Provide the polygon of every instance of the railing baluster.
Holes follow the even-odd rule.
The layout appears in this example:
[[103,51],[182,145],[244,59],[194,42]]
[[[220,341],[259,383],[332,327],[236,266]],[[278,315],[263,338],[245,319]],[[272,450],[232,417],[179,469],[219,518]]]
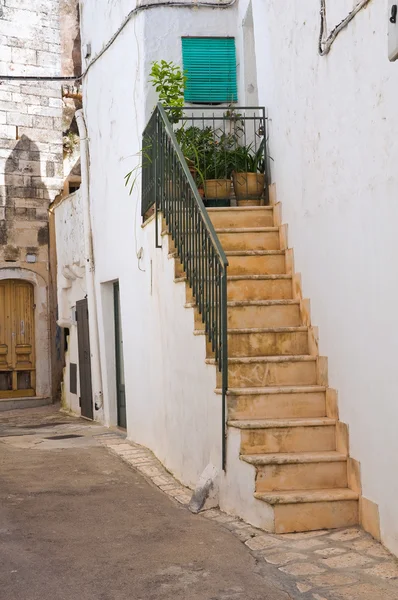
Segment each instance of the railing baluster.
[[150,119],[143,135],[142,190],[142,203],[141,210],[143,219],[154,202],[157,210],[162,211],[162,216],[174,243],[175,249],[192,291],[194,299],[204,325],[207,339],[214,354],[217,367],[222,375],[222,467],[226,468],[226,396],[228,384],[227,327],[227,272],[228,262],[176,139],[172,127],[162,106],[158,105]]

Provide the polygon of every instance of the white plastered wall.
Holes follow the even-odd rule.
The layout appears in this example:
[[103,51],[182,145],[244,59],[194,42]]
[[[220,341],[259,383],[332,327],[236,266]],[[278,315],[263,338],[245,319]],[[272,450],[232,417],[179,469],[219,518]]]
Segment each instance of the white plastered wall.
[[[126,387],[128,438],[152,449],[164,464],[185,484],[194,485],[203,470],[209,462],[221,467],[221,397],[214,395],[216,368],[205,364],[205,343],[203,336],[194,336],[193,311],[185,308],[185,284],[174,284],[173,261],[168,258],[165,237],[162,250],[155,248],[154,221],[141,229],[139,181],[130,197],[124,185],[124,175],[137,165],[142,133],[148,118],[156,103],[156,96],[148,81],[152,61],[164,59],[181,63],[181,37],[185,35],[235,35],[235,11],[158,8],[140,14],[132,19],[103,57],[90,70],[84,84],[84,106],[90,145],[90,196],[93,226],[100,344],[104,398],[104,417],[107,424],[115,426],[116,410],[112,282],[119,280],[120,289]],[[85,0],[82,14],[82,44],[91,43],[93,56],[112,35],[132,6],[127,2],[112,3],[114,10],[97,11],[93,0]]]
[[[81,193],[78,191],[64,198],[60,204],[56,205],[54,209],[57,246],[57,286],[58,308],[58,323],[61,327],[69,329],[69,335],[67,339],[67,350],[65,354],[65,361],[63,391],[62,400],[65,408],[77,414],[81,413],[79,402],[80,392],[77,326],[73,314],[77,301],[86,297],[86,290],[84,255],[84,237]],[[77,365],[77,393],[71,393],[70,388],[70,363]]]
[[[398,64],[389,63],[387,56],[388,3],[372,0],[339,35],[327,57],[321,57],[317,54],[320,3],[271,0],[252,0],[260,103],[266,106],[270,120],[270,149],[272,173],[283,208],[283,220],[289,224],[289,242],[295,253],[296,270],[302,273],[304,295],[311,299],[312,322],[320,327],[320,352],[329,357],[329,381],[339,392],[340,419],[349,425],[351,455],[361,463],[363,495],[379,506],[383,542],[398,555],[398,514],[396,507],[398,480],[393,474],[398,471],[397,402],[398,313],[395,306],[398,289],[398,270],[395,263],[396,227],[398,220],[398,129],[396,115],[398,96]],[[349,0],[329,1],[327,5],[329,31],[348,14],[354,4]],[[245,16],[247,2],[240,2],[240,24]]]

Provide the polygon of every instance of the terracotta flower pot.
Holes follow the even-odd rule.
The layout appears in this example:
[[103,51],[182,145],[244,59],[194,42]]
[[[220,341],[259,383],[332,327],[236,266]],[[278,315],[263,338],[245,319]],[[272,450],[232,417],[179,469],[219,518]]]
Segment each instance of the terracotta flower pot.
[[207,199],[218,199],[222,200],[229,199],[231,194],[231,184],[230,180],[226,179],[212,179],[204,181],[204,187],[205,195]]
[[265,182],[265,175],[258,173],[233,173],[233,183],[238,206],[259,206],[261,203],[261,198],[263,197]]

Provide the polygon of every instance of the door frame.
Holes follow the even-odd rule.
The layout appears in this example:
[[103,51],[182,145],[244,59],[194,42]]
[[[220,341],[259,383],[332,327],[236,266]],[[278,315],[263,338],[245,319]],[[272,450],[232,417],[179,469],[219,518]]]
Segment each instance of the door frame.
[[76,314],[77,326],[78,348],[80,399],[81,416],[93,420],[94,415],[93,404],[91,361],[90,339],[89,332],[89,326],[88,303],[87,298],[76,301]]
[[120,337],[120,331],[122,331],[122,327],[120,311],[120,290],[119,281],[115,281],[113,285],[114,317],[114,329],[116,378],[116,397],[117,419],[117,426],[123,429],[127,429],[126,401],[125,388],[125,381],[123,384],[120,376],[123,368],[123,381],[124,379],[124,367],[123,344],[123,335],[121,340]]
[[36,307],[34,313],[36,360],[36,388],[35,392],[37,397],[50,399],[52,395],[51,361],[50,319],[48,282],[42,275],[34,271],[34,265],[32,265],[32,270],[18,267],[12,267],[0,268],[0,280],[12,279],[24,281],[32,283],[34,288],[34,303]]
[[[0,372],[11,373],[11,389],[7,390],[0,390],[0,399],[15,398],[26,398],[35,396],[36,380],[36,358],[35,347],[36,343],[35,326],[35,313],[34,286],[30,281],[22,280],[18,278],[6,279],[1,279],[2,284],[5,284],[6,288],[5,300],[6,304],[5,314],[8,319],[8,323],[4,323],[5,336],[4,340],[8,349],[7,356],[10,362],[7,364],[7,368],[0,369]],[[17,322],[16,305],[17,307],[16,285],[25,285],[29,292],[29,302],[31,302],[30,320],[30,326],[32,330],[29,356],[31,367],[18,367],[18,363],[17,358],[20,354],[24,355],[26,353],[17,350]],[[30,373],[30,388],[18,389],[18,373]],[[21,327],[25,328],[25,321],[21,320]],[[21,349],[26,344],[19,344]]]

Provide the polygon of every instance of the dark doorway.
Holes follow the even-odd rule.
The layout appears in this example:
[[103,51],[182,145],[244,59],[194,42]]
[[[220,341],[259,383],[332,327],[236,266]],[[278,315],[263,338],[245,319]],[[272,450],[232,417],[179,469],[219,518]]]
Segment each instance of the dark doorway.
[[91,368],[91,359],[89,333],[88,310],[87,298],[76,302],[76,311],[78,342],[79,366],[80,392],[80,397],[81,415],[92,420],[93,418],[92,387]]
[[127,428],[126,413],[125,384],[124,371],[123,341],[120,311],[120,295],[119,284],[117,281],[114,285],[114,304],[115,326],[115,337],[116,359],[116,367],[117,417],[118,426],[125,429]]

